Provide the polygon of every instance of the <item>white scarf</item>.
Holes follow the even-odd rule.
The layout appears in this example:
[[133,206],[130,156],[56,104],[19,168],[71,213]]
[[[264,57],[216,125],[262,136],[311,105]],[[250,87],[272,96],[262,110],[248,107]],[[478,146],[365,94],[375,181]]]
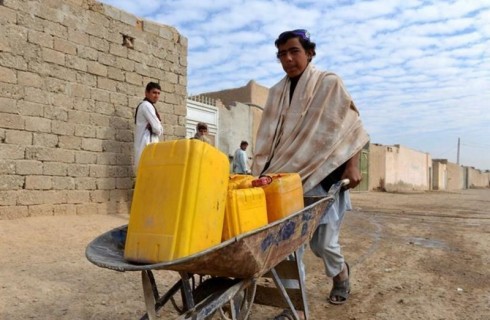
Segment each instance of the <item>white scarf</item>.
[[362,125],[358,111],[339,77],[332,73],[317,70],[310,63],[301,76],[296,86],[291,102],[289,101],[290,91],[290,79],[286,76],[278,83],[270,89],[268,98],[259,127],[255,147],[255,154],[252,170],[253,175],[261,174],[267,162],[271,162],[264,173],[298,172],[302,178],[304,191],[307,192],[318,184],[330,173],[360,151],[365,144],[369,141],[369,137]]

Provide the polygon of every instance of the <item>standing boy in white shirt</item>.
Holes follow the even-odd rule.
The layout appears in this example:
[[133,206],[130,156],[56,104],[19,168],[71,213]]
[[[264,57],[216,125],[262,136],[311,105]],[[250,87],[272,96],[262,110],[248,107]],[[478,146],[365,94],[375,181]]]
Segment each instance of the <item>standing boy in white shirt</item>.
[[163,129],[160,116],[154,105],[158,102],[160,96],[161,88],[159,84],[154,82],[149,82],[146,87],[145,92],[145,99],[138,104],[135,113],[134,149],[134,172],[137,173],[139,161],[141,154],[146,145],[159,141],[159,137],[163,134]]

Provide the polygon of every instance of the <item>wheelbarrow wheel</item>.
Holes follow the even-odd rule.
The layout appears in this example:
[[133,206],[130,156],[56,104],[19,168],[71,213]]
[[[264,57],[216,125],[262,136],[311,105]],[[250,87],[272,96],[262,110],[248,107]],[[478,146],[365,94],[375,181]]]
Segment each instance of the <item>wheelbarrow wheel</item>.
[[[240,290],[224,304],[216,310],[218,311],[205,318],[208,319],[212,319],[214,315],[219,314],[221,320],[246,320],[250,313],[254,301],[256,289],[256,284],[254,281],[252,284]],[[235,279],[219,277],[215,277],[207,280],[197,287],[193,294],[196,304],[206,299],[212,299],[224,292],[229,288],[241,281],[241,279]]]

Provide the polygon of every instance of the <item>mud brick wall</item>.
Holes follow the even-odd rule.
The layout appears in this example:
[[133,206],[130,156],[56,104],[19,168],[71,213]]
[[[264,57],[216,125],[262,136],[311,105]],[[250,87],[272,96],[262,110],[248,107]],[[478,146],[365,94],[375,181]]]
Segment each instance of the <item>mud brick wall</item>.
[[162,96],[157,108],[163,119],[165,140],[185,137],[187,53],[187,40],[172,27],[141,20],[137,17],[109,6],[90,0],[46,0],[38,1],[16,0],[0,0],[0,220],[41,215],[128,213],[131,200],[133,181],[132,163],[134,110],[137,104],[144,96],[144,87],[148,81],[158,81],[162,87]]

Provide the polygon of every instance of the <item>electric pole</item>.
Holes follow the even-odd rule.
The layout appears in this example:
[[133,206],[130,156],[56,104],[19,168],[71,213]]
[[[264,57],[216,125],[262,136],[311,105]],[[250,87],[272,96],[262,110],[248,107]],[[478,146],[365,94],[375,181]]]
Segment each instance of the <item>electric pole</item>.
[[458,136],[457,152],[457,163],[459,166],[460,162],[460,139]]

